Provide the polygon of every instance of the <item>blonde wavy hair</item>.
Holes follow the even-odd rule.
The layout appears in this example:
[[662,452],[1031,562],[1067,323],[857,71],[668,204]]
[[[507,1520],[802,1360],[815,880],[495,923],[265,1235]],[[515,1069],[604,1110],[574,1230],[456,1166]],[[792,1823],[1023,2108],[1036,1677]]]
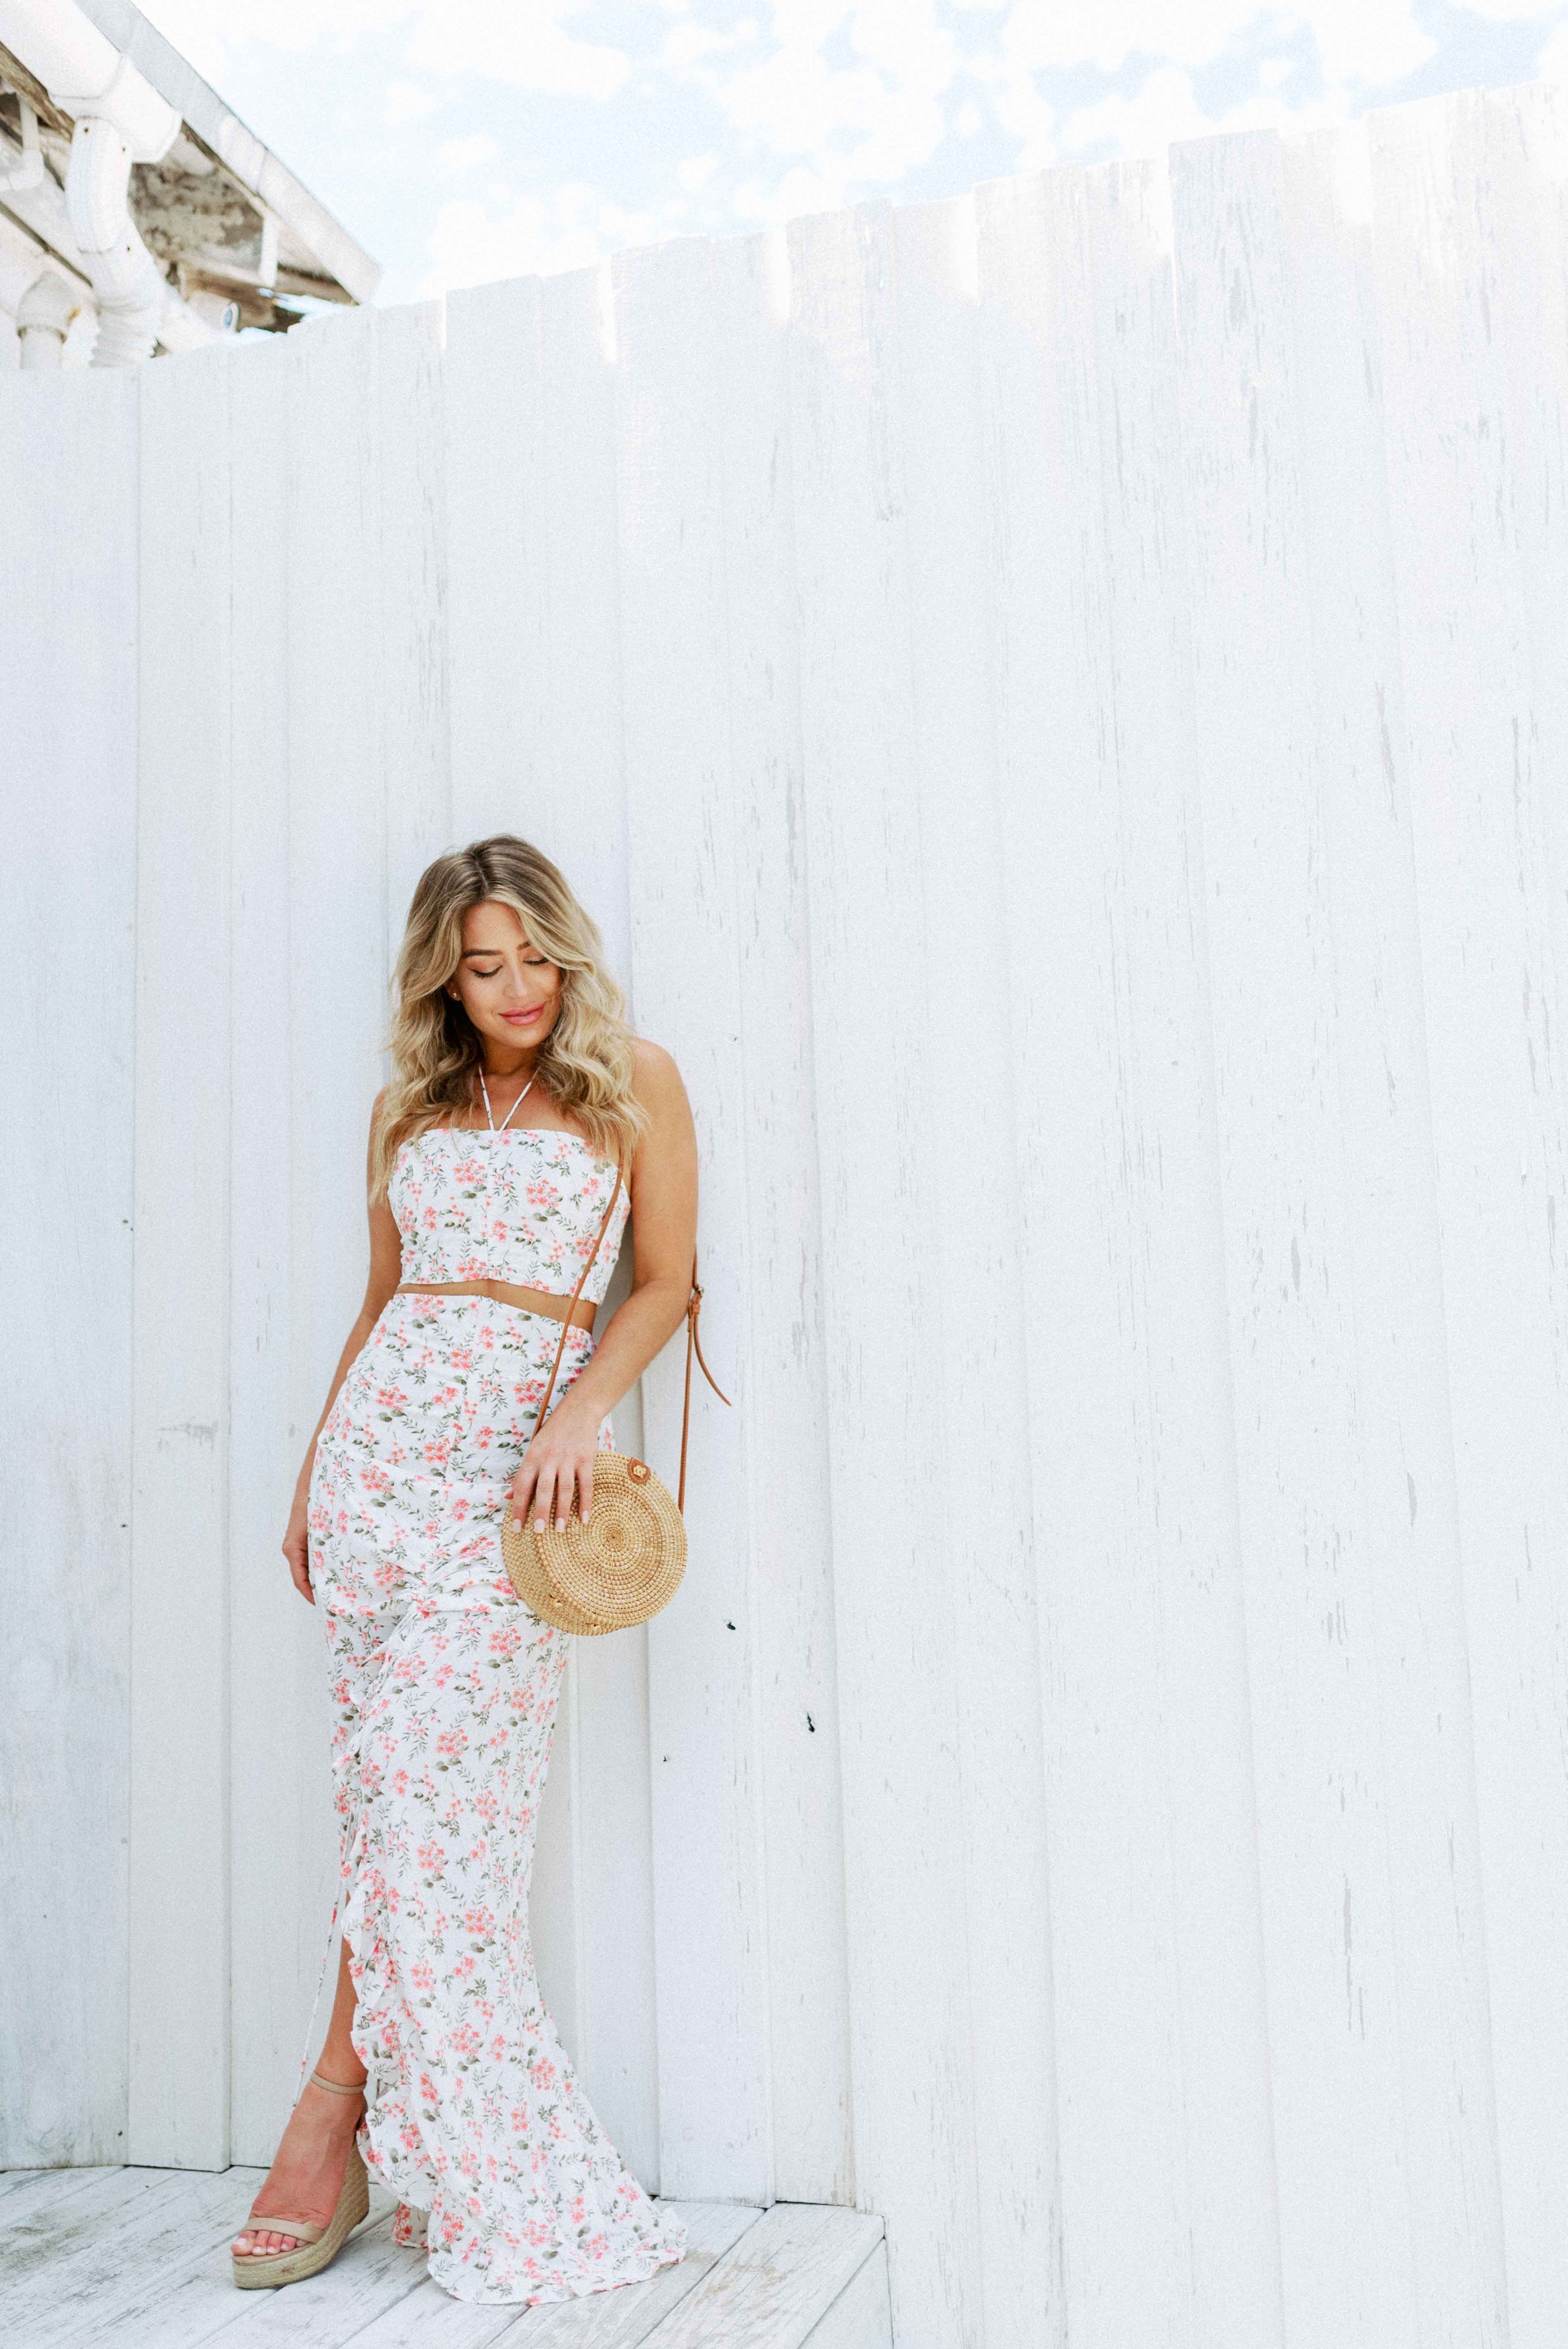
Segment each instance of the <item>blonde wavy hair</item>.
[[472,1107],[483,1056],[480,1035],[447,988],[461,965],[463,914],[488,899],[512,907],[533,946],[561,971],[560,1009],[537,1054],[535,1080],[601,1155],[629,1164],[647,1115],[632,1095],[632,1041],[621,990],[605,967],[601,934],[556,865],[531,844],[511,834],[499,834],[441,856],[427,868],[415,889],[394,977],[395,1012],[389,1041],[391,1070],[371,1144],[370,1197],[383,1196],[401,1143]]

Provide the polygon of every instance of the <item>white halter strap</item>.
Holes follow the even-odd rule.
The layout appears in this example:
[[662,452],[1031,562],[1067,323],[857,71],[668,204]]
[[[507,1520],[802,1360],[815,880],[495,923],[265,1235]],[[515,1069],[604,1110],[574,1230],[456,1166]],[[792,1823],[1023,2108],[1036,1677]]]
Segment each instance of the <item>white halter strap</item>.
[[516,1110],[531,1089],[535,1080],[532,1076],[519,1093],[498,1128],[494,1121],[483,1068],[478,1071],[490,1132],[493,1133],[505,1130]]

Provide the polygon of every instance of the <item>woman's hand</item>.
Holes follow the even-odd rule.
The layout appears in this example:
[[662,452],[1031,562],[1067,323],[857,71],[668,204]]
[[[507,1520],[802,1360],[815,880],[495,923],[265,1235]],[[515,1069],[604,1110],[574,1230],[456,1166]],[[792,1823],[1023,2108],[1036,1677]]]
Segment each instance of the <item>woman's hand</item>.
[[308,1602],[314,1605],[315,1599],[309,1571],[307,1524],[307,1496],[303,1491],[296,1491],[282,1547],[295,1587]]
[[557,1531],[566,1530],[575,1485],[581,1522],[588,1523],[592,1498],[593,1465],[597,1449],[599,1420],[590,1406],[586,1407],[568,1393],[552,1413],[529,1444],[512,1483],[512,1508],[517,1522],[524,1522],[532,1501],[535,1530],[545,1531],[553,1516]]

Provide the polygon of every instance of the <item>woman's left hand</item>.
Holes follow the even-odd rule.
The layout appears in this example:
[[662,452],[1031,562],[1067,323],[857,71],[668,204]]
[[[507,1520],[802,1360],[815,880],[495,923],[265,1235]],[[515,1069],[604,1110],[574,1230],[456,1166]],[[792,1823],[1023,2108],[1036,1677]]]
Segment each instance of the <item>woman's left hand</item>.
[[588,1522],[592,1498],[593,1465],[598,1446],[598,1416],[568,1394],[552,1413],[529,1444],[512,1483],[512,1508],[517,1522],[524,1523],[532,1503],[535,1530],[545,1531],[553,1517],[557,1531],[566,1531],[576,1488],[579,1516],[585,1525]]

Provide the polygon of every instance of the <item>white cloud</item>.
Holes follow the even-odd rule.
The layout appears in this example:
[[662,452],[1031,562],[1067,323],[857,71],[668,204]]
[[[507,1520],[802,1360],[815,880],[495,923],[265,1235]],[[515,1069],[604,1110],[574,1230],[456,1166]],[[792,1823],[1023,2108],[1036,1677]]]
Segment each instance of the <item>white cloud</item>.
[[295,53],[321,45],[342,51],[364,38],[408,26],[404,62],[434,73],[470,75],[505,82],[545,95],[610,98],[625,85],[632,67],[622,50],[572,36],[567,21],[582,13],[586,0],[151,0],[146,13],[201,72],[218,80],[234,51],[253,42]]
[[389,85],[385,95],[383,119],[389,128],[425,119],[434,110],[439,101],[436,94],[428,86],[406,80],[399,80]]
[[234,50],[253,42],[295,53],[323,44],[342,51],[364,36],[383,33],[416,14],[415,0],[150,0],[144,12],[198,70],[215,80]]
[[445,177],[459,177],[498,159],[502,152],[499,141],[490,133],[482,131],[440,142],[435,151],[436,169]]
[[[867,187],[898,183],[929,159],[949,132],[947,98],[962,73],[962,57],[950,29],[940,22],[937,0],[774,0],[770,46],[737,63],[734,40],[676,55],[667,44],[667,58],[710,97],[741,142],[799,162],[770,190],[765,180],[748,173],[737,195],[740,218],[776,218],[785,188],[809,189],[812,202],[842,202]],[[856,62],[831,60],[826,47],[838,38]]]
[[[1219,114],[1200,105],[1189,73],[1167,66],[1149,74],[1132,96],[1115,95],[1071,111],[1063,118],[1056,143],[1064,160],[1106,148],[1116,155],[1149,156],[1176,141],[1277,124],[1282,113],[1277,100],[1263,91]],[[1293,128],[1304,128],[1329,112],[1327,109],[1293,109],[1290,118]]]
[[420,7],[406,53],[410,65],[445,73],[466,73],[504,82],[543,95],[606,100],[614,97],[630,78],[631,61],[624,50],[573,38],[563,21],[581,11],[582,0],[516,0],[501,8],[492,0],[442,0],[441,5]]
[[[1305,7],[1259,7],[1254,0],[1189,0],[1174,8],[1165,0],[1101,0],[1096,9],[1081,15],[1063,7],[1058,0],[1014,0],[996,39],[999,56],[1012,72],[1063,71],[1089,63],[1106,73],[1116,72],[1133,57],[1190,67],[1210,65],[1261,35],[1279,37],[1303,28],[1314,38],[1328,78],[1366,86],[1390,82],[1412,71],[1434,52],[1435,39],[1419,25],[1414,0],[1309,0]],[[1539,0],[1520,6],[1508,0],[1482,0],[1498,13],[1521,16],[1539,12]]]
[[654,243],[674,224],[670,219],[622,208],[602,190],[582,182],[566,182],[552,188],[547,194],[514,196],[508,208],[497,212],[470,200],[452,200],[441,206],[426,246],[429,266],[422,291],[427,295],[520,275],[547,274],[590,265],[609,252],[625,245]]
[[1355,0],[1333,0],[1333,5],[1319,2],[1302,15],[1314,36],[1328,83],[1352,88],[1365,88],[1395,82],[1424,65],[1436,52],[1437,41],[1417,20],[1416,8],[1402,0],[1376,0],[1376,5],[1355,5]]
[[774,181],[756,177],[742,181],[734,191],[732,206],[737,222],[745,225],[775,226],[794,219],[837,208],[853,200],[853,194],[842,171],[797,166]]

